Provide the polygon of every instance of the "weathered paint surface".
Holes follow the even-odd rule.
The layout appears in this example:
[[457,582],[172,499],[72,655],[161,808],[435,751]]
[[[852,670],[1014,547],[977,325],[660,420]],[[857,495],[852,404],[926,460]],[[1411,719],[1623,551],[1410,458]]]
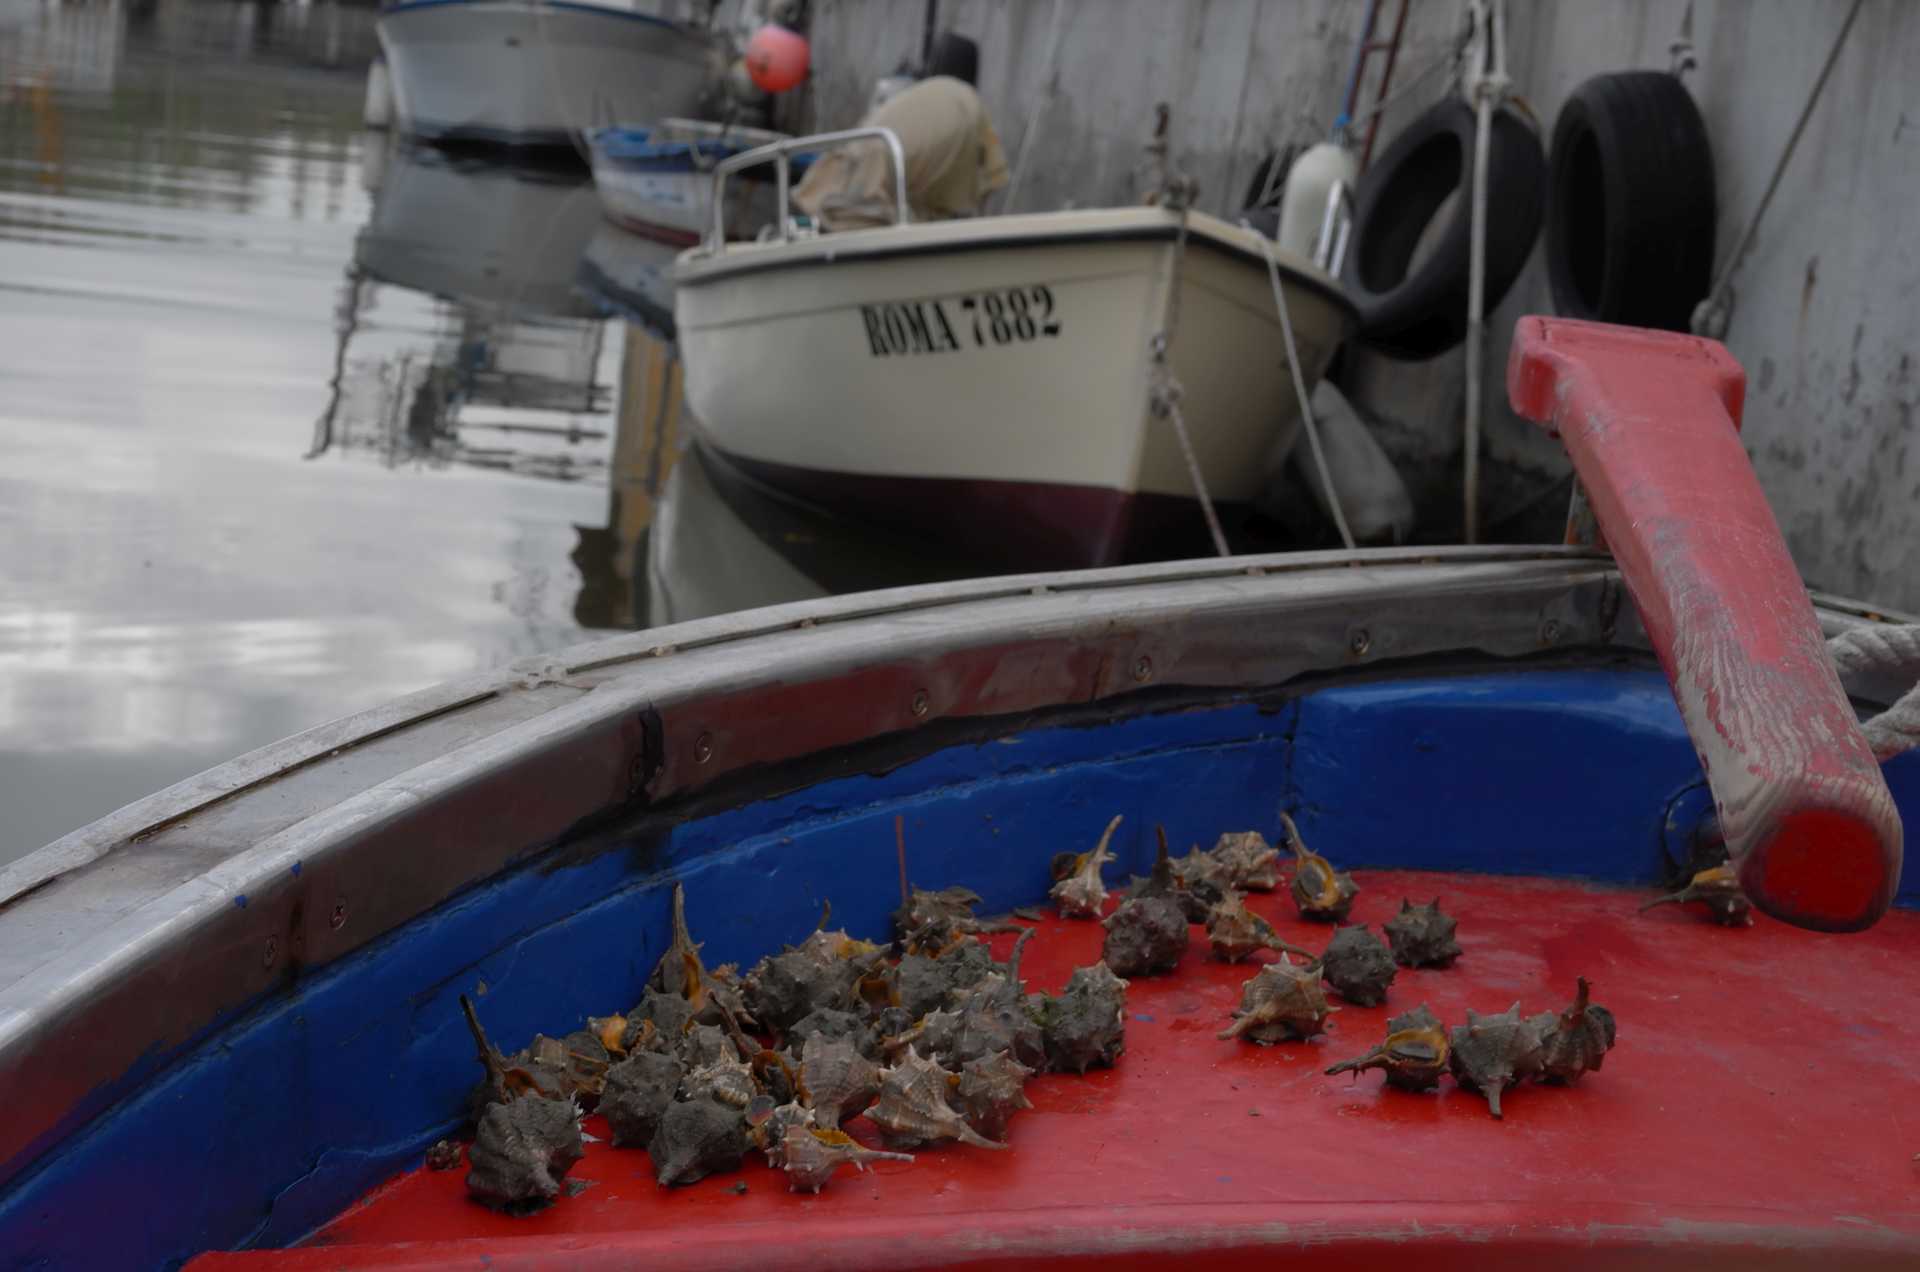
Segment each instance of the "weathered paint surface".
[[[254,1003],[181,1048],[155,1052],[102,1114],[48,1130],[49,1152],[0,1190],[0,1267],[166,1267],[200,1250],[288,1243],[326,1222],[456,1127],[475,1068],[456,997],[472,992],[494,1036],[511,1044],[633,1001],[666,943],[669,885],[686,882],[688,920],[709,964],[752,961],[815,926],[826,900],[850,932],[882,935],[898,902],[894,818],[903,817],[910,878],[975,888],[988,914],[1044,897],[1052,853],[1085,846],[1120,812],[1109,882],[1150,868],[1157,822],[1177,845],[1210,841],[1226,827],[1276,827],[1278,809],[1292,810],[1307,841],[1339,865],[1397,873],[1365,876],[1356,921],[1383,922],[1405,897],[1443,896],[1473,942],[1460,967],[1398,982],[1395,993],[1446,1013],[1555,1002],[1578,974],[1595,978],[1623,1023],[1622,1065],[1607,1063],[1608,1105],[1542,1098],[1518,1137],[1466,1100],[1363,1103],[1300,1058],[1268,1060],[1221,1044],[1222,1078],[1192,1087],[1220,1127],[1241,1126],[1243,1088],[1283,1089],[1320,1144],[1342,1142],[1376,1111],[1389,1119],[1303,1175],[1263,1155],[1300,1159],[1288,1136],[1265,1136],[1225,1192],[1189,1157],[1174,1173],[1196,1206],[1224,1199],[1242,1223],[1329,1218],[1344,1198],[1377,1197],[1355,1179],[1391,1151],[1397,1178],[1445,1205],[1406,1214],[1486,1231],[1593,1194],[1564,1172],[1581,1162],[1642,1189],[1628,1212],[1581,1209],[1576,1223],[1625,1223],[1642,1245],[1659,1221],[1730,1222],[1740,1243],[1782,1224],[1826,1245],[1843,1240],[1832,1207],[1885,1224],[1904,1247],[1920,1237],[1920,1212],[1911,1205],[1909,1127],[1920,1134],[1903,1006],[1920,991],[1920,919],[1901,912],[1844,941],[1763,920],[1750,930],[1715,929],[1674,907],[1636,917],[1646,895],[1523,875],[1648,884],[1659,877],[1670,823],[1701,775],[1664,676],[1616,667],[1448,675],[1333,685],[1266,708],[1246,703],[1121,719],[1095,727],[1048,725],[943,748],[896,767],[850,774],[734,807],[665,809],[607,833],[609,851],[510,867],[351,954],[277,979]],[[990,1192],[941,1193],[935,1203],[965,1225],[1047,1193],[1061,1158],[1022,1150],[1013,1173],[975,1176]],[[1236,997],[1243,970],[1211,985],[1201,1007],[1179,992],[1139,1010],[1180,1036]],[[1463,1161],[1521,1153],[1475,1183],[1425,1169],[1438,1134]],[[1119,1095],[1168,1089],[1177,1070],[1130,1046]],[[1092,1087],[1063,1088],[1056,1154],[1077,1142]],[[1911,815],[1920,805],[1920,754],[1889,763],[1890,781]],[[1156,1115],[1153,1144],[1214,1145],[1185,1119]],[[1098,948],[1095,943],[1028,975],[1050,991]],[[1135,1208],[1142,1226],[1221,1223],[1218,1212],[1181,1218],[1148,1204]],[[1311,1181],[1294,1206],[1262,1212],[1274,1180]],[[1674,1095],[1674,1073],[1725,1072],[1744,1078]],[[1163,1176],[1111,1158],[1114,1176],[1157,1193]],[[1341,1037],[1367,1038],[1383,1016],[1342,1011]],[[617,1191],[610,1182],[557,1215],[589,1217]],[[1055,1226],[1082,1235],[1093,1222],[1056,1197]],[[1782,1003],[1765,1029],[1745,1028],[1759,1002]],[[698,1194],[723,1207],[737,1202],[719,1178]],[[397,849],[418,867],[433,844],[412,840]],[[1752,1153],[1730,1148],[1721,1128],[1753,1137]],[[1319,943],[1300,920],[1287,920],[1294,943]],[[1537,1169],[1544,1193],[1507,1191]]]
[[[757,1272],[883,1269],[1191,1268],[1347,1272],[1405,1265],[1436,1272],[1492,1268],[1656,1269],[1910,1266],[1920,1248],[1909,1161],[1915,1080],[1898,1045],[1908,1036],[1896,991],[1919,983],[1916,915],[1895,914],[1869,934],[1840,941],[1761,920],[1751,929],[1721,929],[1674,908],[1635,916],[1636,895],[1573,883],[1396,871],[1361,871],[1353,919],[1376,927],[1412,897],[1442,896],[1466,951],[1451,969],[1400,970],[1382,1006],[1343,1004],[1323,1038],[1264,1047],[1216,1038],[1254,967],[1213,961],[1197,926],[1176,975],[1133,978],[1127,991],[1126,1050],[1114,1068],[1033,1079],[1003,1154],[956,1146],[839,1177],[819,1197],[795,1193],[754,1153],[741,1171],[663,1190],[642,1152],[612,1148],[600,1118],[573,1178],[593,1186],[531,1217],[499,1216],[467,1200],[464,1170],[407,1169],[294,1250],[205,1255],[191,1272],[430,1268],[753,1268]],[[1527,1011],[1563,1006],[1580,975],[1619,1020],[1618,1044],[1599,1072],[1564,1090],[1530,1085],[1507,1093],[1504,1121],[1450,1079],[1430,1095],[1384,1089],[1378,1076],[1328,1076],[1323,1069],[1378,1042],[1390,1016],[1424,1002],[1450,1023],[1519,1000]],[[1100,926],[1050,915],[1020,965],[1032,989],[1053,992],[1102,953]],[[1248,899],[1289,940],[1320,949],[1329,929],[1300,919],[1284,890]],[[457,1030],[439,1035],[456,1085],[473,1063]],[[1760,1000],[1792,1026],[1755,1025]],[[866,1119],[850,1120],[850,1134],[875,1142]],[[1866,976],[1883,978],[1886,994],[1861,994]]]
[[1739,367],[1718,342],[1679,334],[1530,316],[1520,322],[1507,375],[1511,406],[1562,438],[1663,665],[1717,801],[1726,841],[1749,897],[1770,915],[1819,930],[1856,930],[1872,924],[1891,902],[1901,872],[1901,824],[1871,748],[1862,734],[1774,518],[1740,448],[1737,429],[1746,385]]
[[[1913,456],[1920,356],[1911,339],[1912,297],[1920,286],[1920,248],[1907,223],[1920,198],[1920,78],[1920,4],[1868,0],[1739,276],[1727,345],[1751,377],[1745,441],[1799,566],[1814,585],[1904,609],[1920,606],[1920,455]],[[1201,182],[1201,208],[1232,216],[1268,147],[1321,139],[1333,121],[1364,9],[1363,0],[1229,1],[1175,4],[1146,0],[944,0],[940,22],[981,42],[980,85],[1013,163],[1031,129],[1036,132],[1017,206],[1032,209],[1132,201],[1153,103],[1172,103],[1178,161]],[[1729,253],[1757,202],[1847,8],[1848,0],[1694,0],[1698,68],[1687,77],[1712,136],[1720,207],[1719,254]],[[1511,5],[1510,63],[1516,92],[1549,131],[1568,92],[1597,72],[1667,66],[1687,0],[1531,0]],[[1458,536],[1462,357],[1456,352],[1422,365],[1356,358],[1349,383],[1415,492],[1425,538]],[[1511,538],[1550,524],[1564,505],[1566,462],[1555,443],[1504,409],[1501,379],[1515,319],[1552,309],[1539,249],[1527,272],[1489,319],[1484,525]],[[816,120],[839,127],[858,117],[873,78],[918,55],[925,7],[872,0],[816,0],[814,21]],[[1427,0],[1412,6],[1395,82],[1403,85],[1447,52],[1463,6]],[[1388,110],[1376,151],[1433,99],[1441,71]],[[1064,5],[1057,63],[1048,65],[1056,3]]]

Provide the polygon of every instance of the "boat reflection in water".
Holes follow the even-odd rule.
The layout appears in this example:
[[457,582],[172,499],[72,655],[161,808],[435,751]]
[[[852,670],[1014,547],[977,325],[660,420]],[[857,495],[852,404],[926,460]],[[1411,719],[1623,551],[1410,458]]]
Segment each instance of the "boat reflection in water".
[[755,483],[719,456],[695,444],[673,470],[658,513],[645,562],[650,625],[680,622],[762,605],[919,583],[988,575],[1000,571],[993,562],[940,552],[930,545],[801,507]]
[[[1005,563],[934,539],[830,513],[772,489],[699,441],[684,401],[684,369],[674,337],[673,247],[607,222],[590,182],[574,169],[488,164],[401,144],[369,147],[363,179],[376,196],[340,295],[332,388],[309,453],[366,455],[389,467],[481,467],[558,480],[606,480],[609,508],[603,525],[577,525],[572,561],[582,576],[573,618],[586,629],[639,628],[831,594],[997,573]],[[428,322],[382,323],[382,298],[397,291],[431,308]]]
[[605,525],[579,527],[573,559],[583,578],[574,617],[583,627],[642,628],[826,595],[995,573],[994,564],[811,509],[760,485],[691,438],[683,413],[681,369],[673,346],[637,326],[628,326]]
[[[461,464],[566,480],[604,473],[614,354],[603,305],[575,285],[579,264],[601,218],[591,183],[579,174],[529,166],[480,165],[403,144],[371,147],[363,178],[375,194],[373,213],[358,237],[338,308],[336,359],[326,407],[318,421],[309,458],[334,450],[370,454],[389,466]],[[399,289],[433,298],[431,339],[382,326],[377,313],[382,289]]]
[[674,340],[672,268],[678,247],[628,231],[604,219],[594,231],[577,270],[577,284],[606,308],[641,326],[650,335],[665,342]]

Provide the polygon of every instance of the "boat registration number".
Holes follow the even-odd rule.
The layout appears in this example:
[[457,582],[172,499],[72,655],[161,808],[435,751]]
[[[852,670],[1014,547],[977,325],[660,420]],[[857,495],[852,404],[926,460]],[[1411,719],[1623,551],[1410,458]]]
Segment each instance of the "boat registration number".
[[966,348],[993,348],[1058,337],[1062,328],[1051,289],[1043,284],[926,300],[860,306],[861,316],[871,356],[881,357],[958,352]]

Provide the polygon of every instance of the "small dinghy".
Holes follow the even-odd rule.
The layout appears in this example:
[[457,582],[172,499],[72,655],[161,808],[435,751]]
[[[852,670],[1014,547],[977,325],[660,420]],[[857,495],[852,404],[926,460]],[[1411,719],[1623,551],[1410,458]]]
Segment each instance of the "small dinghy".
[[481,144],[531,148],[570,148],[579,132],[612,119],[643,119],[692,113],[713,80],[718,38],[679,0],[401,0],[383,7],[377,28],[390,76],[397,123],[406,134],[440,144]]
[[[809,502],[1011,559],[1069,567],[1110,564],[1205,532],[1194,476],[1218,506],[1250,502],[1296,434],[1300,416],[1274,291],[1283,293],[1308,391],[1352,323],[1354,311],[1334,279],[1255,233],[1198,212],[1139,206],[907,224],[905,182],[895,182],[896,225],[828,234],[794,231],[781,200],[777,233],[761,242],[730,242],[715,228],[675,268],[675,310],[691,408],[704,441],[760,481]],[[714,197],[724,204],[729,176],[801,151],[883,137],[904,167],[891,132],[863,129],[784,142],[726,160],[716,168]]]
[[[1688,337],[1525,319],[1509,381],[1515,406],[1564,438],[1612,555],[1587,546],[1373,549],[986,579],[803,602],[621,636],[441,687],[289,739],[165,790],[0,870],[0,1264],[30,1267],[358,1268],[1107,1267],[1912,1267],[1920,1252],[1914,1178],[1920,1082],[1910,1005],[1920,993],[1920,890],[1901,878],[1902,817],[1920,813],[1920,768],[1879,714],[1920,679],[1920,632],[1803,588],[1738,442],[1742,376],[1719,345]],[[841,1002],[894,1022],[884,1076],[789,1061],[769,1050],[687,1072],[674,1100],[716,1174],[662,1188],[680,1134],[617,1147],[612,1121],[539,1093],[557,1068],[608,1093],[611,1048],[755,1046],[795,1003],[770,987],[852,959]],[[938,1057],[975,1012],[1046,1043],[998,1056],[995,1137],[956,1130]],[[1169,973],[1114,977],[1116,913],[1128,872],[1173,909]],[[917,1000],[950,958],[982,996],[913,1017],[896,938],[919,954]],[[546,1187],[527,1214],[501,1213],[503,1152]],[[786,1117],[782,1170],[742,1145]],[[885,1157],[877,1128],[951,1140]],[[727,1004],[742,981],[762,986],[753,1032]],[[1203,930],[1186,907],[1206,879],[1223,897]],[[487,1170],[467,1142],[470,1109],[492,1128]],[[1698,865],[1684,904],[1642,908]]]
[[[784,139],[783,134],[692,120],[667,119],[650,128],[615,126],[590,130],[585,136],[599,198],[607,218],[629,231],[680,245],[697,244],[714,223],[715,184],[711,172],[720,161]],[[773,223],[777,214],[775,192],[770,179],[732,182],[719,223],[728,239],[749,239],[763,226]],[[808,155],[794,155],[792,168],[796,176],[808,167]]]

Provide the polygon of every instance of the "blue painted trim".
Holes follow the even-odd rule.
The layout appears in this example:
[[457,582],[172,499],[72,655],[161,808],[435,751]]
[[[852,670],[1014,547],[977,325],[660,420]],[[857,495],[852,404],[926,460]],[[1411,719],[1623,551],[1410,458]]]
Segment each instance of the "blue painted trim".
[[[589,15],[644,23],[676,30],[681,29],[680,24],[654,15],[590,4],[576,3],[565,0],[542,0],[538,6],[530,3],[519,6],[531,9],[536,7],[577,12]],[[499,4],[502,0],[405,0],[405,2],[383,6],[380,12],[383,17],[428,9],[487,4]]]
[[[200,1250],[286,1243],[312,1230],[452,1128],[475,1072],[455,997],[475,991],[489,1029],[508,1047],[630,1004],[665,945],[670,883],[687,882],[689,920],[710,962],[750,961],[813,928],[823,900],[853,933],[879,936],[897,899],[892,819],[904,817],[911,875],[922,884],[967,883],[995,910],[1041,898],[1052,853],[1088,845],[1113,812],[1124,813],[1114,876],[1148,867],[1156,820],[1178,845],[1210,841],[1222,828],[1274,828],[1280,808],[1292,809],[1314,846],[1345,865],[1581,876],[1618,883],[1652,881],[1674,803],[1701,779],[1663,678],[1639,670],[1543,670],[1331,686],[1268,709],[1246,704],[1172,711],[1082,727],[1045,727],[943,749],[884,772],[849,777],[616,838],[607,852],[565,865],[542,859],[495,877],[338,963],[303,975],[175,1054],[150,1057],[109,1109],[16,1179],[0,1200],[0,1266],[174,1266]],[[1920,817],[1920,757],[1903,757],[1886,770],[1904,816]]]
[[[649,130],[611,127],[589,131],[587,139],[596,156],[610,165],[624,170],[646,172],[707,172],[717,162],[756,148],[746,144],[721,140],[675,141],[653,142]],[[790,170],[797,175],[804,173],[817,156],[811,152],[802,152],[789,156]]]

